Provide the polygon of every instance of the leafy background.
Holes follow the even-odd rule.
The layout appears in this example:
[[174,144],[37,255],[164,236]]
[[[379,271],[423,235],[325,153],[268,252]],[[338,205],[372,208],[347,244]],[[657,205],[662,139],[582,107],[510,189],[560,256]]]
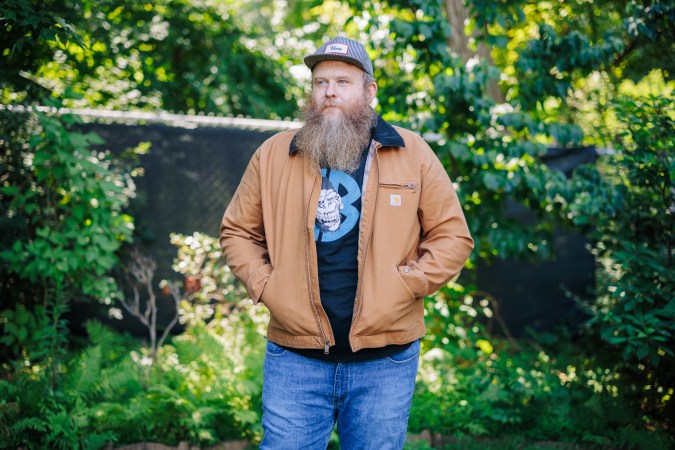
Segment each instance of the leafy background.
[[[410,448],[536,448],[549,442],[572,448],[669,448],[675,417],[673,239],[675,205],[672,90],[675,8],[668,1],[468,1],[162,0],[154,2],[9,0],[0,5],[0,206],[0,294],[1,357],[0,441],[5,448],[95,448],[141,441],[208,444],[236,438],[254,444],[260,439],[260,369],[264,340],[265,312],[249,306],[244,292],[220,260],[214,236],[174,235],[176,279],[157,280],[134,264],[135,217],[131,214],[140,155],[153,150],[141,145],[118,156],[92,149],[101,144],[99,137],[76,130],[77,116],[53,113],[60,106],[288,119],[303,104],[309,74],[301,59],[330,35],[342,34],[368,43],[380,86],[376,108],[388,120],[415,129],[429,141],[455,183],[477,245],[460,284],[449,285],[426,300],[428,330],[410,423]],[[535,262],[554,258],[553,235],[560,228],[585,235],[596,262],[594,290],[576,301],[588,317],[583,327],[515,338],[490,331],[500,318],[492,295],[476,283],[475,264],[513,257]],[[85,338],[73,334],[65,318],[69,309],[91,301],[145,323],[148,339],[137,339],[91,321]],[[547,146],[571,148],[592,144],[603,150],[596,164],[577,168],[570,179],[540,163]],[[159,294],[175,300],[181,332],[167,333],[170,324],[156,322]],[[507,204],[518,204],[537,218],[535,225],[522,224],[505,213]]]

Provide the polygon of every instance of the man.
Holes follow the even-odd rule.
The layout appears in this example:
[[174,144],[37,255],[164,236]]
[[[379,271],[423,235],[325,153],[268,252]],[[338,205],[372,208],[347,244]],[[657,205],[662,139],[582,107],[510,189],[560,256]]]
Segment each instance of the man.
[[336,422],[342,449],[399,449],[403,448],[419,358],[419,340],[424,334],[423,299],[457,275],[474,247],[457,196],[441,163],[421,137],[407,130],[389,125],[369,107],[377,92],[371,61],[361,43],[340,37],[330,40],[303,61],[312,71],[312,88],[304,112],[305,126],[297,132],[280,132],[261,145],[252,158],[222,221],[220,243],[228,265],[245,285],[253,302],[262,302],[270,310],[263,388],[263,449],[325,449]]

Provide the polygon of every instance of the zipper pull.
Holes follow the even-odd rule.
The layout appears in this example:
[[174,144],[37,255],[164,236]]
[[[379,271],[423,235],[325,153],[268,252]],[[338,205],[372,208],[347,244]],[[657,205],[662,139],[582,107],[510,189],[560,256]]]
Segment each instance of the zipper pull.
[[407,188],[414,189],[417,187],[416,184],[404,184],[403,186]]
[[324,354],[326,355],[330,354],[329,353],[330,342],[327,340],[325,341]]

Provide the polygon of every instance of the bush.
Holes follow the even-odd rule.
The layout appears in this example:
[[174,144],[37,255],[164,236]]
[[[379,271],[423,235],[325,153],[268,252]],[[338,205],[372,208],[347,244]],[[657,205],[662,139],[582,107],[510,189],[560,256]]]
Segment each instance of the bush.
[[605,341],[613,345],[621,345],[625,359],[657,366],[664,358],[673,359],[675,324],[675,279],[672,275],[675,261],[675,153],[675,114],[671,98],[654,97],[635,100],[625,99],[614,106],[621,126],[617,139],[618,147],[615,153],[606,156],[599,169],[586,168],[578,173],[573,181],[573,199],[568,208],[568,215],[574,224],[586,227],[589,237],[594,238],[593,252],[599,264],[597,273],[596,298],[588,307],[593,317],[591,324],[596,326]]
[[8,359],[20,359],[19,364],[49,364],[52,371],[52,382],[56,383],[56,374],[67,340],[67,331],[63,316],[73,300],[96,298],[109,305],[117,292],[116,284],[109,274],[118,261],[117,251],[122,244],[131,240],[134,222],[123,210],[134,191],[131,180],[122,164],[112,160],[107,153],[91,151],[90,145],[102,143],[98,135],[81,133],[74,130],[76,118],[37,111],[29,115],[4,110],[0,115],[3,132],[0,138],[0,171],[4,174],[0,180],[1,210],[0,222],[7,233],[2,235],[3,248],[0,254],[0,323],[4,335],[1,341],[0,354]]
[[589,327],[607,344],[606,351],[614,354],[628,380],[634,400],[653,420],[675,426],[675,406],[672,400],[675,383],[675,279],[673,273],[675,258],[675,160],[675,115],[671,96],[619,100],[613,107],[619,122],[615,151],[601,159],[598,167],[587,167],[577,171],[573,179],[564,214],[577,226],[583,227],[593,243],[592,250],[597,262],[595,293],[593,298],[582,303],[591,316]]
[[148,361],[147,349],[140,347],[138,342],[121,336],[95,322],[87,323],[90,344],[84,351],[69,354],[57,390],[52,390],[48,371],[41,367],[29,367],[11,374],[8,378],[0,380],[0,448],[37,448],[92,449],[105,447],[108,443],[125,444],[150,440],[176,446],[181,440],[197,444],[211,444],[230,439],[260,439],[260,412],[264,337],[260,334],[264,315],[237,311],[228,316],[206,323],[192,324],[169,345],[162,348],[149,381],[145,380],[145,365]]
[[[409,429],[416,433],[427,430],[449,436],[481,436],[493,438],[517,438],[529,441],[553,441],[589,445],[666,447],[666,435],[651,431],[642,411],[626,394],[626,379],[613,361],[604,359],[582,345],[584,341],[574,344],[565,333],[537,337],[536,341],[524,340],[519,341],[488,335],[485,324],[494,316],[488,299],[475,292],[456,285],[442,289],[439,293],[428,299],[426,305],[428,332],[423,342],[423,351],[417,388],[410,417]],[[547,342],[546,347],[535,342]]]
[[[102,143],[100,137],[92,133],[83,134],[72,129],[78,120],[72,115],[59,116],[35,111],[34,115],[23,116],[26,132],[16,130],[4,139],[0,163],[7,172],[0,187],[3,198],[3,224],[14,231],[12,245],[0,253],[0,260],[10,273],[43,287],[43,295],[53,295],[67,292],[71,295],[83,294],[102,299],[109,298],[116,290],[115,284],[107,274],[118,262],[116,252],[122,243],[130,241],[133,230],[133,220],[122,211],[129,199],[134,195],[133,186],[122,167],[107,154],[92,151],[89,146]],[[25,132],[31,135],[29,141],[25,141]]]

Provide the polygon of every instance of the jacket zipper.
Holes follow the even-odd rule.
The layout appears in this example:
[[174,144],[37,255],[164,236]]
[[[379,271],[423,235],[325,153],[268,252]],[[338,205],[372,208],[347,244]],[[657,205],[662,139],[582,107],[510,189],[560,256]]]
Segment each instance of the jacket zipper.
[[417,185],[416,184],[408,183],[404,184],[390,183],[380,183],[380,186],[392,188],[399,188],[416,189]]
[[308,221],[309,211],[309,202],[314,191],[315,182],[313,181],[308,203],[307,204],[305,222],[305,243],[307,267],[308,281],[308,289],[310,300],[310,306],[311,306],[318,323],[322,337],[324,341],[324,354],[327,355],[329,354],[330,341],[327,337],[322,325],[318,312],[314,304],[310,276],[311,271],[309,265],[309,239],[307,227],[306,225]]
[[[364,263],[364,267],[360,277],[357,281],[357,285],[359,290],[359,298],[355,299],[357,300],[358,309],[354,313],[351,325],[352,327],[360,315],[360,311],[362,307],[363,299],[363,290],[362,280],[365,278],[366,262],[369,250],[372,232],[372,226],[367,237],[365,245],[364,257],[363,259]],[[377,160],[377,151],[382,145],[377,145],[373,150],[374,152],[373,159]],[[377,161],[378,178],[379,180],[379,161]],[[377,199],[377,188],[375,191],[375,202]],[[400,186],[398,185],[392,185],[390,186]],[[372,165],[371,170],[372,172]]]

